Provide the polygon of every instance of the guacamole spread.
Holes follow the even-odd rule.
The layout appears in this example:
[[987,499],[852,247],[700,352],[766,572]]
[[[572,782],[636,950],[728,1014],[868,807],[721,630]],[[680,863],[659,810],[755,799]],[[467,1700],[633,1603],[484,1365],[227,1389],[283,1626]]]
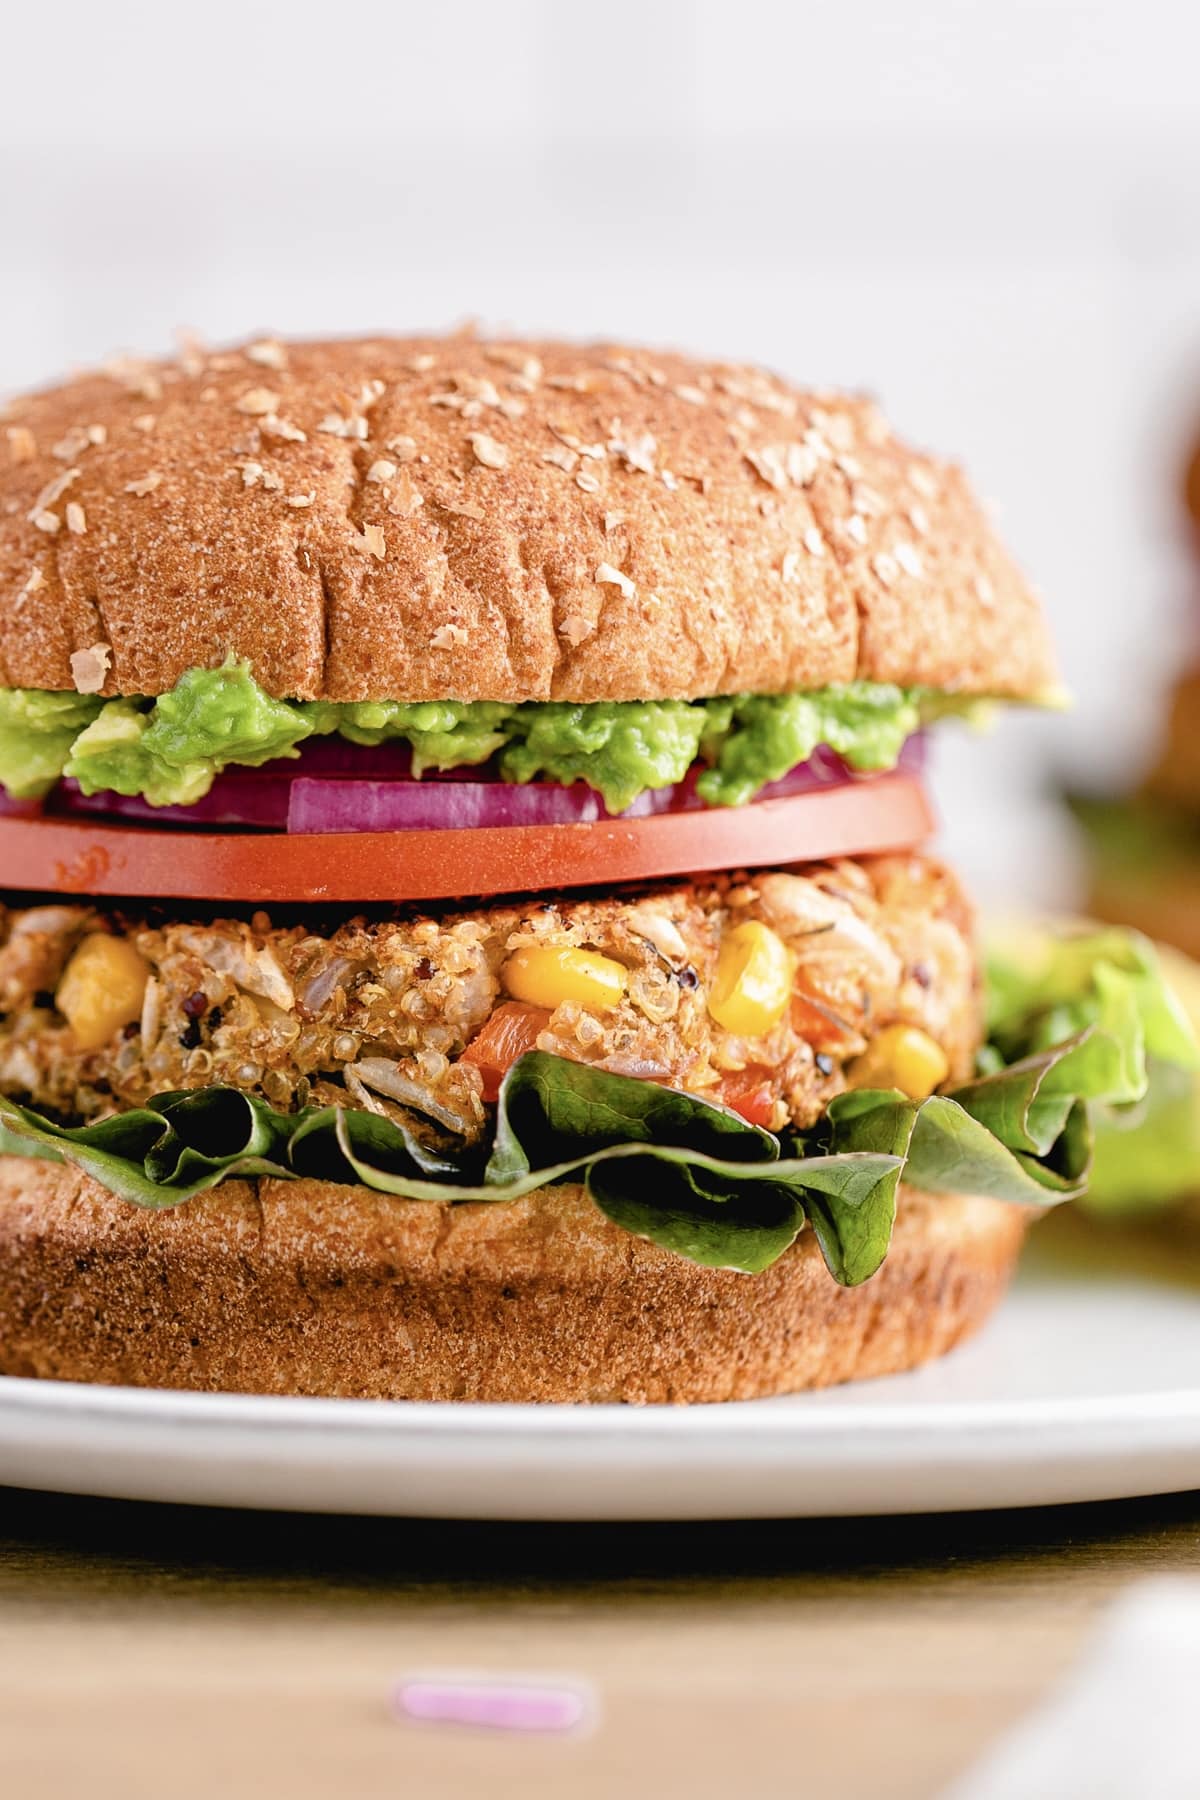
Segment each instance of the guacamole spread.
[[218,669],[192,669],[164,696],[105,698],[40,690],[0,688],[0,784],[15,798],[38,798],[65,774],[88,795],[104,791],[142,796],[153,805],[189,805],[203,797],[220,771],[232,764],[252,767],[295,754],[306,738],[333,733],[367,746],[401,739],[411,747],[413,774],[496,761],[506,781],[585,782],[602,795],[611,813],[623,812],[644,791],[680,782],[698,759],[705,764],[697,789],[710,805],[739,805],[827,744],[859,771],[895,767],[906,739],[938,712],[975,712],[980,702],[867,681],[779,695],[740,695],[707,700],[593,703],[304,702],[273,699],[258,685],[245,664],[230,661]]

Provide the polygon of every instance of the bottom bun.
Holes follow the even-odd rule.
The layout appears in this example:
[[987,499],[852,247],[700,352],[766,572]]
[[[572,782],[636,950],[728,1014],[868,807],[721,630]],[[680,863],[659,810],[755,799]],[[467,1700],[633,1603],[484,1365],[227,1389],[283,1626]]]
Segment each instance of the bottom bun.
[[0,1156],[0,1373],[155,1387],[351,1397],[504,1402],[678,1402],[740,1399],[784,1393],[907,1369],[944,1353],[985,1321],[1009,1281],[1030,1215],[1025,1209],[992,1200],[902,1190],[889,1259],[874,1280],[849,1291],[831,1281],[810,1230],[768,1271],[756,1276],[702,1268],[612,1226],[576,1185],[545,1189],[514,1203],[451,1206],[394,1199],[370,1190],[314,1181],[234,1181],[173,1211],[139,1211],[65,1165]]

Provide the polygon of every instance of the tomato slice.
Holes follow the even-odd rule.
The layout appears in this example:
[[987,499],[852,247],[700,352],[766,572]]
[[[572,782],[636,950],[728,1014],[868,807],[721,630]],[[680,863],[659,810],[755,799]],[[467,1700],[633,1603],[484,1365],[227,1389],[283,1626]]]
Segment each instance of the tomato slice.
[[207,833],[152,826],[100,826],[81,820],[0,818],[0,880],[6,887],[93,895],[173,897],[240,902],[406,902],[565,889],[914,848],[931,834],[935,821],[925,792],[914,776],[897,771],[746,806],[573,824],[335,834]]
[[520,1002],[504,1003],[495,1010],[477,1035],[470,1041],[459,1060],[478,1067],[483,1080],[483,1099],[492,1104],[498,1100],[500,1085],[509,1068],[526,1052],[536,1047],[537,1038],[549,1022],[551,1015],[547,1009]]

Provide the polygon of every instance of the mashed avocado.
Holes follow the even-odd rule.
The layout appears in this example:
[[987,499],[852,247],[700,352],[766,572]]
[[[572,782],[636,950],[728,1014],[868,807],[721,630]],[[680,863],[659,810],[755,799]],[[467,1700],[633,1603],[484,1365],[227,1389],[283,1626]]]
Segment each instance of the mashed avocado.
[[698,779],[698,792],[710,804],[739,805],[749,800],[766,783],[778,779],[809,758],[819,745],[828,745],[859,771],[894,768],[906,740],[920,728],[922,717],[919,694],[888,685],[857,682],[843,686],[782,695],[746,696],[711,705],[713,729],[706,744],[715,764]]
[[517,709],[504,703],[484,703],[376,701],[337,704],[326,702],[301,703],[294,708],[308,721],[313,732],[321,734],[337,733],[355,743],[371,746],[398,739],[406,739],[412,748],[412,769],[418,777],[428,769],[446,769],[485,762],[507,742],[503,725]]
[[698,757],[708,764],[697,785],[709,804],[739,805],[827,744],[860,771],[894,767],[906,739],[928,718],[949,711],[973,713],[979,701],[866,681],[783,695],[744,695],[707,700],[594,703],[296,702],[273,699],[257,684],[245,664],[230,662],[215,670],[191,669],[167,695],[105,699],[37,690],[0,690],[0,783],[16,798],[43,795],[63,773],[89,794],[105,791],[144,796],[153,805],[192,804],[207,792],[215,776],[229,764],[252,766],[297,754],[297,746],[311,736],[335,733],[362,745],[402,739],[412,747],[414,773],[485,763],[496,756],[505,781],[585,782],[602,794],[610,812],[624,811],[643,791],[680,782]]
[[151,704],[120,698],[105,703],[92,723],[75,739],[63,769],[89,794],[105,790],[142,795],[153,805],[190,804],[206,794],[215,775],[229,763],[256,766],[273,759],[296,754],[294,746],[312,732],[296,707],[268,696],[241,665],[211,671],[193,670],[184,675],[174,689]]
[[581,779],[601,793],[610,812],[624,811],[644,791],[681,782],[696,758],[705,724],[705,705],[666,701],[592,704],[543,703],[521,706],[514,721],[514,737],[499,760],[504,779],[524,783],[539,777],[565,785]]
[[105,704],[101,699],[69,692],[0,689],[0,784],[16,799],[38,798],[46,792],[61,775],[74,742]]

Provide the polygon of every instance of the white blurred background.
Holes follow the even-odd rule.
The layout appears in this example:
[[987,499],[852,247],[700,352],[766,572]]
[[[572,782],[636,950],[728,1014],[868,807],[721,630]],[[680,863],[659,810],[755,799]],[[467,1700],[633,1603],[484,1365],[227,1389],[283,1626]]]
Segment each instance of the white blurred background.
[[178,326],[217,340],[267,328],[284,334],[439,326],[462,320],[574,335],[602,334],[762,359],[798,377],[874,388],[908,436],[963,456],[1047,598],[1078,707],[1069,720],[1015,717],[986,741],[944,731],[939,762],[947,844],[987,901],[1069,893],[1067,836],[1043,793],[1061,767],[1093,783],[1132,769],[1152,733],[1158,688],[1182,652],[1191,596],[1177,511],[1178,465],[1200,409],[1200,11],[1164,0],[842,0],[611,0],[593,8],[546,0],[254,4],[60,0],[56,9],[5,7],[0,114],[0,392],[118,349],[167,350]]

